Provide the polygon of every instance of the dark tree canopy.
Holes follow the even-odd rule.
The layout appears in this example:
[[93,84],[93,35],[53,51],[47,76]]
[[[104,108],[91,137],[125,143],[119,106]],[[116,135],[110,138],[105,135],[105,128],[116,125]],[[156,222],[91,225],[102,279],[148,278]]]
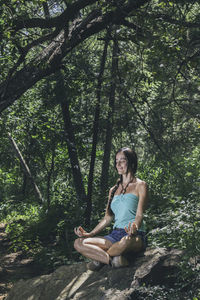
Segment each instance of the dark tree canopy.
[[[88,1],[81,0],[68,4],[64,11],[58,16],[50,18],[46,20],[42,18],[36,18],[24,19],[15,18],[11,22],[11,33],[15,46],[18,50],[20,55],[16,63],[9,72],[6,79],[0,86],[0,100],[1,112],[23,94],[26,90],[34,85],[39,80],[61,68],[62,60],[71,50],[90,36],[103,30],[113,24],[121,24],[129,14],[144,5],[149,0],[137,1],[122,1],[122,3],[111,2],[107,5],[103,0],[102,3],[92,0]],[[16,42],[15,38],[19,31],[33,29],[50,29],[51,31],[46,34],[41,31],[39,38],[35,39],[24,47]],[[20,66],[26,62],[26,55],[37,46],[41,49],[41,44],[44,45],[40,51],[39,56],[37,51],[32,59],[23,67],[17,70]],[[83,9],[87,10],[87,14],[81,12]]]
[[198,1],[166,1],[144,0],[99,1],[93,0],[59,1],[54,2],[49,1],[49,17],[45,18],[43,12],[47,6],[47,2],[43,1],[16,1],[8,0],[1,3],[2,20],[0,29],[1,49],[1,57],[3,64],[3,71],[0,77],[1,81],[0,88],[0,112],[8,107],[26,91],[33,86],[36,82],[62,68],[63,59],[76,47],[91,36],[99,33],[109,27],[114,25],[124,29],[125,34],[128,32],[126,39],[133,39],[137,44],[141,41],[146,41],[148,48],[158,39],[163,30],[170,31],[179,32],[179,38],[186,38],[186,31],[191,32],[191,38],[189,38],[189,44],[185,41],[185,51],[191,52],[181,64],[185,64],[199,55],[199,48],[194,51],[190,51],[190,44],[200,38],[197,35],[200,24],[199,15],[199,6]]

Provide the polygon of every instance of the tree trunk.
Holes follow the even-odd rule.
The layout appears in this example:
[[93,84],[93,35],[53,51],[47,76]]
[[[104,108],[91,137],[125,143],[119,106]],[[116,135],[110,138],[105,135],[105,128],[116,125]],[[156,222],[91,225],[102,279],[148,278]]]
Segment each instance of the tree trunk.
[[69,105],[64,84],[63,74],[59,71],[57,74],[56,96],[61,106],[61,107],[64,123],[66,139],[68,150],[69,157],[72,169],[73,178],[77,197],[80,203],[80,205],[82,205],[86,203],[86,195],[83,182],[80,168],[78,158],[76,147],[75,140],[74,132],[69,109]]
[[[47,175],[47,187],[46,191],[47,207],[47,212],[49,212],[51,201],[51,192],[50,194],[51,186],[51,180],[52,174],[54,170],[55,152],[55,145],[54,145],[52,153],[52,156],[50,170],[46,165]],[[50,14],[49,9],[48,2],[43,2],[42,4],[46,20],[50,18]],[[45,164],[45,159],[44,162]]]
[[101,90],[105,65],[107,54],[107,50],[109,42],[109,33],[107,30],[107,36],[106,34],[104,49],[101,60],[100,69],[98,77],[97,88],[96,92],[97,94],[97,102],[95,110],[95,114],[93,126],[93,137],[92,146],[91,157],[89,174],[88,179],[88,187],[87,200],[87,204],[85,214],[85,224],[88,225],[90,224],[90,221],[92,209],[92,194],[93,184],[94,170],[96,155],[96,150],[98,137],[99,127],[100,104],[101,98]]
[[104,154],[102,166],[101,179],[101,183],[100,187],[101,191],[101,196],[103,199],[106,195],[108,187],[108,179],[109,169],[110,157],[112,141],[113,116],[114,112],[115,101],[116,81],[116,77],[118,62],[118,43],[116,39],[117,38],[114,38],[113,45],[112,59],[111,78],[111,85],[109,101],[109,108],[107,120],[106,133],[106,137],[104,150]]
[[41,203],[43,202],[43,198],[41,193],[33,177],[29,168],[18,147],[15,141],[12,137],[10,133],[8,133],[9,138],[12,144],[13,148],[16,153],[17,157],[18,157],[23,168],[30,179],[31,182],[38,197]]
[[[82,179],[82,177],[79,165],[78,157],[76,149],[74,131],[73,133],[73,128],[70,115],[69,106],[67,98],[66,91],[64,83],[64,79],[61,71],[58,71],[57,76],[55,74],[55,79],[57,80],[57,84],[55,90],[56,95],[62,111],[65,129],[66,138],[69,156],[72,169],[73,178],[76,192],[78,200],[82,203],[86,203],[86,196]],[[48,173],[47,190],[47,203],[49,209],[50,203],[50,184],[51,176],[54,166],[55,149],[52,155],[52,160],[51,167]],[[45,13],[46,20],[50,17],[50,15],[47,3],[42,5]]]
[[48,171],[48,167],[47,170],[47,189],[46,193],[47,205],[47,211],[49,211],[51,202],[51,192],[50,194],[51,186],[51,180],[54,169],[55,155],[55,146],[52,152],[52,156],[50,169]]

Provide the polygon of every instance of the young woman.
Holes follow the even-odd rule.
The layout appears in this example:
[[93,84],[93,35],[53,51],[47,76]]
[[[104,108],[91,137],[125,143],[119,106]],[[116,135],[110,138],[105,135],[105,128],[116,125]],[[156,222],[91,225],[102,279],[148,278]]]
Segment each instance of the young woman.
[[[93,260],[86,266],[91,270],[99,270],[105,263],[114,266],[114,267],[127,266],[129,261],[122,255],[128,252],[138,252],[144,249],[146,245],[145,228],[143,221],[143,214],[147,205],[148,195],[146,183],[135,176],[137,168],[137,156],[135,152],[129,148],[122,148],[116,153],[115,160],[115,167],[117,170],[120,177],[115,186],[110,189],[108,202],[105,215],[103,219],[99,223],[91,232],[87,232],[80,226],[74,229],[75,234],[80,238],[75,240],[74,246],[76,250],[86,257]],[[100,232],[108,226],[113,220],[114,218],[114,224],[112,232],[108,235],[104,236],[98,236]]]

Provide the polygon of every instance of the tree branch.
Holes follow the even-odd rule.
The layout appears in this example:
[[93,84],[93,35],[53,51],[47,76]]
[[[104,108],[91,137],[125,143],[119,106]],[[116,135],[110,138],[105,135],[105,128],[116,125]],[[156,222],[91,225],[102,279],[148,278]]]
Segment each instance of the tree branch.
[[200,23],[198,22],[187,22],[183,20],[178,20],[164,14],[150,14],[152,15],[148,15],[152,18],[152,17],[159,20],[163,22],[163,21],[167,22],[171,24],[183,26],[187,28],[200,28]]
[[[36,57],[22,69],[15,73],[9,80],[9,82],[5,81],[0,85],[0,112],[4,110],[20,97],[21,95],[41,79],[51,74],[61,68],[63,58],[75,47],[89,37],[105,29],[112,24],[120,24],[126,15],[128,16],[132,10],[137,9],[152,0],[130,0],[127,4],[123,6],[123,11],[118,8],[102,15],[101,10],[94,10],[84,20],[78,19],[74,20],[70,28],[62,29],[55,39]],[[75,2],[80,4],[84,5],[83,0],[80,0]],[[93,0],[84,0],[87,3],[96,2]]]
[[85,7],[94,3],[98,1],[96,0],[79,0],[69,5],[68,5],[67,9],[60,15],[56,17],[47,19],[36,18],[21,20],[13,20],[13,28],[16,32],[24,28],[50,28],[57,27],[61,28],[67,23],[75,18],[81,9],[85,8]]
[[58,32],[56,29],[54,32],[48,35],[41,37],[24,47],[25,48],[20,47],[20,49],[18,48],[20,50],[21,54],[19,58],[12,68],[8,71],[8,75],[5,81],[5,82],[4,90],[3,95],[8,87],[9,81],[11,77],[15,72],[19,66],[23,63],[26,56],[29,50],[40,43],[49,40],[51,38],[53,38]]

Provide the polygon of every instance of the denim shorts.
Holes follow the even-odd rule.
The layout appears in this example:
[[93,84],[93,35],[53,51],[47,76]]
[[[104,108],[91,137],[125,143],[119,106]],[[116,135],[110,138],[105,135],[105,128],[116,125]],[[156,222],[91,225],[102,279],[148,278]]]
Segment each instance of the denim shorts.
[[[122,228],[114,228],[112,232],[109,234],[103,237],[106,239],[112,242],[113,243],[115,243],[121,240],[123,237],[128,235],[124,229]],[[144,248],[145,250],[147,246],[147,241],[146,232],[142,231],[137,231],[137,232],[136,236],[140,236],[143,242]]]

